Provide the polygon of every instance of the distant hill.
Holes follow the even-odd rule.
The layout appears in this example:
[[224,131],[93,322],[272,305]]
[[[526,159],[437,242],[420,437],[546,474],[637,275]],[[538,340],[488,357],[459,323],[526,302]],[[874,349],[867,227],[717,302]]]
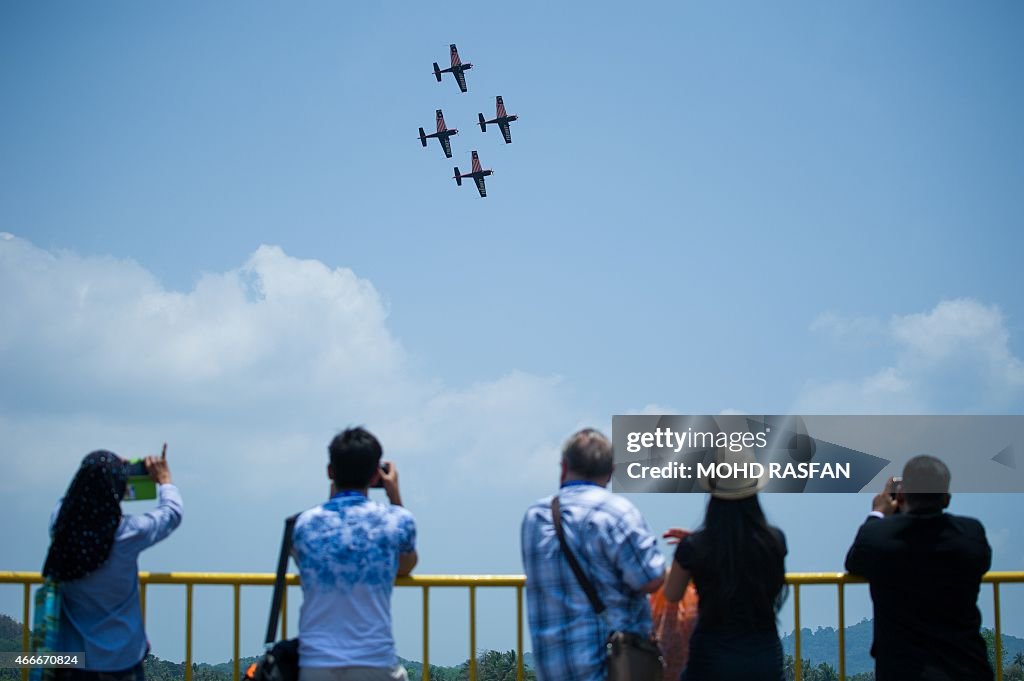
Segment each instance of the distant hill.
[[[848,674],[874,671],[874,662],[870,654],[873,633],[872,620],[866,619],[845,629],[846,661],[846,670]],[[816,665],[823,662],[838,669],[838,630],[832,627],[823,627],[813,631],[804,627],[801,631],[801,656]],[[1004,633],[1002,637],[1003,643],[1003,660],[1005,665],[1019,652],[1024,652],[1024,640]],[[794,637],[792,633],[782,638],[783,652],[792,656],[794,652]]]
[[[17,652],[22,650],[22,628],[21,624],[12,618],[5,615],[0,614],[0,652]],[[3,674],[0,674],[0,679],[5,678]]]
[[[864,620],[845,629],[846,658],[846,671],[851,674],[874,670],[874,662],[870,654],[873,633],[871,620]],[[815,665],[824,662],[835,668],[838,668],[838,638],[837,629],[830,627],[819,628],[813,632],[807,628],[801,629],[801,657],[810,660]],[[795,635],[791,633],[782,638],[782,646],[785,654],[793,655],[795,650]]]
[[0,640],[17,640],[20,644],[22,633],[22,624],[7,615],[0,614]]

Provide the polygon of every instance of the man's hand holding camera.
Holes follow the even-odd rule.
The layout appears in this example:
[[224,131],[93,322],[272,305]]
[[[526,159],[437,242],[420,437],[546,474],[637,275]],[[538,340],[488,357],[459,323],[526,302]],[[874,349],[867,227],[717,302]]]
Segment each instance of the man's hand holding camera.
[[402,506],[398,480],[397,467],[393,461],[382,461],[379,473],[381,485],[385,491],[391,504],[397,506]]
[[896,479],[891,476],[887,481],[882,491],[874,497],[872,505],[872,510],[881,514],[887,517],[899,512],[899,505],[896,498],[896,494],[898,490]]

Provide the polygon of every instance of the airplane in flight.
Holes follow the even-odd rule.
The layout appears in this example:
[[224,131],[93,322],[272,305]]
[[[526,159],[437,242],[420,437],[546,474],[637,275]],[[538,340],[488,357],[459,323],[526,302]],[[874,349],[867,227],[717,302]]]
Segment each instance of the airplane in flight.
[[510,127],[509,123],[518,119],[518,115],[508,115],[501,96],[496,96],[496,117],[492,120],[485,120],[483,113],[478,113],[479,124],[482,132],[486,132],[486,124],[497,124],[501,131],[506,144],[511,143]]
[[477,151],[472,151],[472,169],[471,173],[461,174],[457,165],[454,169],[454,177],[458,186],[462,186],[462,180],[466,178],[472,178],[475,182],[479,193],[481,197],[486,197],[486,191],[484,178],[489,175],[493,175],[494,171],[490,169],[482,169],[479,159]]
[[427,138],[436,138],[441,145],[446,157],[451,159],[452,155],[450,137],[458,134],[458,130],[454,128],[448,129],[445,123],[442,110],[438,109],[436,112],[436,133],[427,135],[422,127],[419,128],[419,138],[423,147],[427,147]]
[[450,68],[441,70],[437,62],[433,62],[433,71],[438,83],[442,82],[442,73],[452,73],[456,79],[458,86],[463,93],[467,92],[467,86],[464,72],[471,69],[473,65],[470,63],[462,64],[455,44],[451,44],[450,48],[451,64]]

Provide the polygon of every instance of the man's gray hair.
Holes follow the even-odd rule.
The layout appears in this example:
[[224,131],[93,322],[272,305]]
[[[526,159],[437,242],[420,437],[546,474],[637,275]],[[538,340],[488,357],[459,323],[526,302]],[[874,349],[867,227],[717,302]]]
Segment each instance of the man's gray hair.
[[592,428],[587,428],[577,432],[566,441],[562,451],[562,460],[566,463],[568,470],[588,479],[596,479],[611,475],[613,468],[613,450],[611,442],[602,433]]

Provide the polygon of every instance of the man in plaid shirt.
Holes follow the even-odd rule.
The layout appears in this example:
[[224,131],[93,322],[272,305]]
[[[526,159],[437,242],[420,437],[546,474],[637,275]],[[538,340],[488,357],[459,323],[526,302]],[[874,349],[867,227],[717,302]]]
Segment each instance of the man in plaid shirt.
[[664,579],[665,561],[656,544],[656,538],[633,503],[606,490],[613,468],[613,453],[610,441],[595,429],[585,429],[572,436],[562,450],[560,502],[562,522],[566,541],[607,609],[598,616],[564,556],[552,521],[550,496],[537,502],[526,511],[522,526],[522,549],[535,668],[539,681],[599,681],[607,677],[606,642],[610,632],[623,631],[646,635],[652,630],[651,613],[646,594],[657,590]]

